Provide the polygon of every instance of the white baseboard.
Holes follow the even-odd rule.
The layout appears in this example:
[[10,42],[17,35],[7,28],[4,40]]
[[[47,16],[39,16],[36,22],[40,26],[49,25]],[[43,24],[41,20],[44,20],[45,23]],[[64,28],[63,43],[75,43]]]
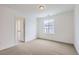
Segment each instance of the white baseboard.
[[49,39],[43,38],[38,37],[37,39],[43,39],[56,42],[62,43],[69,44],[73,45],[73,43],[70,43],[61,41]]
[[77,46],[78,45],[74,44],[75,49],[78,55],[79,55],[79,51]]
[[16,46],[18,44],[14,44],[4,47],[0,48],[0,51],[6,49],[10,48],[11,47]]
[[37,38],[35,37],[31,39],[26,39],[25,42],[29,42]]

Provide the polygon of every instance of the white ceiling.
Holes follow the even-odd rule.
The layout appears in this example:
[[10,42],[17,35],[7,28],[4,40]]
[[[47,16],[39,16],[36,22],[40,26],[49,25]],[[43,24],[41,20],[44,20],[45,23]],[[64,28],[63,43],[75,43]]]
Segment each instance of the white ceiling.
[[45,15],[49,14],[50,15],[56,14],[62,12],[74,9],[74,5],[70,4],[46,4],[46,9],[42,11],[38,9],[38,6],[40,5],[34,4],[4,4],[6,5],[1,5],[3,6],[14,9],[21,12],[28,14],[35,14],[41,16],[45,14]]

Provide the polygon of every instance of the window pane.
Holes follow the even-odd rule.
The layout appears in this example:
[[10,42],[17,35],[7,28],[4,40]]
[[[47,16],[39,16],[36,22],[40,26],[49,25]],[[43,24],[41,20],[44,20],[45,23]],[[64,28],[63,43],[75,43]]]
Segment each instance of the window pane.
[[54,24],[55,24],[53,19],[49,20],[44,20],[44,28],[43,28],[45,33],[54,34]]

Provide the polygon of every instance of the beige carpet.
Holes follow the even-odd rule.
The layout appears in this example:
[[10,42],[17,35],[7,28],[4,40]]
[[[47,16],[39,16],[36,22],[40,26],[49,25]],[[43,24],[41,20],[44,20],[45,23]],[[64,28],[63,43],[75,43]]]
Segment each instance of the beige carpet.
[[0,55],[76,55],[77,54],[74,47],[73,46],[68,44],[60,43],[55,42],[46,40],[37,39],[30,42],[26,43],[21,43],[18,45],[4,50],[0,51]]

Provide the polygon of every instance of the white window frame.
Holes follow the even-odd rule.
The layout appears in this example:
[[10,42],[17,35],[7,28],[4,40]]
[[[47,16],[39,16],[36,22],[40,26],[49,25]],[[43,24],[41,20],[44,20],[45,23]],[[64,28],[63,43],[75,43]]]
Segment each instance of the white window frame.
[[55,20],[53,19],[47,19],[49,20],[44,20],[43,24],[44,23],[43,29],[44,31],[44,33],[49,34],[55,34]]

